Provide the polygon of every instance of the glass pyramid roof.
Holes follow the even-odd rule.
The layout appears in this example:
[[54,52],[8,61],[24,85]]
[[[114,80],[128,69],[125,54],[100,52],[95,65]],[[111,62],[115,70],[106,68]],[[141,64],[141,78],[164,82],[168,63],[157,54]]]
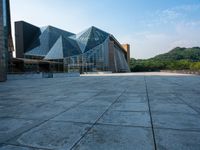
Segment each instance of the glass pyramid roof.
[[107,33],[95,27],[91,27],[91,29],[90,36],[89,36],[85,50],[85,52],[103,43],[107,38],[107,36],[108,38],[110,34]]
[[76,40],[83,53],[99,45],[100,44],[102,44],[110,34],[103,31],[93,26],[88,29],[76,35]]
[[66,38],[70,36],[74,35],[74,34],[51,26],[50,26],[41,29],[43,30],[40,31],[44,31],[39,35],[40,36],[36,38],[28,49],[26,53],[24,54],[26,55],[43,56],[45,56],[49,51],[61,35]]
[[35,39],[26,51],[25,55],[41,56],[46,58],[44,59],[61,59],[61,58],[79,54],[84,53],[103,43],[110,35],[110,34],[99,29],[93,26],[86,30],[80,33],[75,35],[75,34],[50,26],[45,27],[41,28],[41,32],[40,35],[35,38]]
[[68,38],[67,39],[62,36],[59,37],[59,38],[51,49],[45,57],[44,59],[53,60],[58,59],[56,60],[60,59],[64,59],[63,58],[75,55],[77,55],[81,54],[81,51],[78,46],[76,42],[76,41],[73,40]]

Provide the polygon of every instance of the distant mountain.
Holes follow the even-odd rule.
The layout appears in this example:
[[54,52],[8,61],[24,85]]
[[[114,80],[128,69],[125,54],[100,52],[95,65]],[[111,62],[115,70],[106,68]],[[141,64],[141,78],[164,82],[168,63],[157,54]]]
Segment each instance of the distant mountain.
[[200,73],[200,47],[187,48],[183,48],[177,47],[167,53],[155,56],[155,57],[148,59],[134,59],[132,58],[130,62],[130,70],[133,72],[153,71],[168,70],[184,70],[199,71]]
[[177,47],[173,49],[167,53],[155,56],[154,58],[151,58],[151,60],[166,61],[164,60],[168,61],[183,60],[196,61],[200,61],[200,47],[187,48],[183,48]]

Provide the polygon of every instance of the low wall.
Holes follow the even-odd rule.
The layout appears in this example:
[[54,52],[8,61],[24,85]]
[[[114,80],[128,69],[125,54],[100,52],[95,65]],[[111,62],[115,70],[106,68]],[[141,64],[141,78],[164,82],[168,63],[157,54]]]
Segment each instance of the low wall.
[[191,74],[200,75],[200,71],[196,71],[186,70],[162,70],[159,72],[167,72],[174,73],[187,74]]
[[23,74],[8,74],[7,77],[8,80],[19,80],[30,79],[34,79],[49,78],[56,78],[71,77],[80,77],[80,73],[27,73]]
[[103,72],[84,72],[84,74],[112,74],[112,72],[110,71],[103,71],[105,72],[101,71]]

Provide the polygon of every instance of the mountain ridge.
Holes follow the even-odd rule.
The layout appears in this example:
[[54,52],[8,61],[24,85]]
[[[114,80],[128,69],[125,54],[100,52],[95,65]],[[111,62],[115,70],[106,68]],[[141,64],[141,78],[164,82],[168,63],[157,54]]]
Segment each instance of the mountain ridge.
[[177,47],[173,49],[166,53],[162,54],[160,54],[152,58],[149,59],[158,60],[185,60],[196,61],[200,61],[200,47],[184,48],[186,47]]
[[167,70],[193,70],[200,71],[200,47],[185,48],[183,47],[177,47],[166,53],[158,55],[152,58],[148,59],[136,59],[132,58],[130,62],[130,68],[132,72],[154,71]]

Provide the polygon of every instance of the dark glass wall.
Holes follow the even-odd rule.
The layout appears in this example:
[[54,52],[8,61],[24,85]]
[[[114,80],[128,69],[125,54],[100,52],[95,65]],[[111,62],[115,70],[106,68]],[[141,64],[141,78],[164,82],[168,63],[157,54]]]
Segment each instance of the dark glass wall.
[[[40,28],[37,27],[31,24],[27,23],[23,21],[17,21],[19,22],[15,22],[15,36],[16,52],[16,57],[19,58],[24,58],[24,54],[31,45],[35,38],[36,39],[41,34],[40,32]],[[40,40],[36,41],[34,46],[36,47],[41,44],[40,43],[39,41]]]
[[11,34],[11,28],[10,17],[10,13],[9,0],[0,0],[0,81],[4,81],[6,80],[8,64],[9,59],[10,59],[13,48]]

